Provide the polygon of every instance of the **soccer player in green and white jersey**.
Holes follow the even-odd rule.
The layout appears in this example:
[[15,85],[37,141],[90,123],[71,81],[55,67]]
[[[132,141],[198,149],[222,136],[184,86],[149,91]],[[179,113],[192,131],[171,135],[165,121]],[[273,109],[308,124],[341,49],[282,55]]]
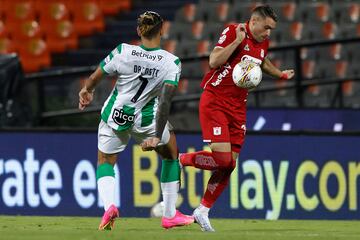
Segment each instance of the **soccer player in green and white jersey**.
[[96,172],[99,195],[103,201],[105,212],[99,227],[100,230],[112,230],[114,222],[119,213],[114,203],[115,184],[114,171],[113,167],[117,160],[117,154],[125,149],[130,138],[133,137],[136,142],[140,143],[144,151],[154,150],[162,157],[161,186],[165,208],[161,226],[165,228],[187,225],[194,222],[194,218],[183,214],[176,210],[175,206],[179,189],[180,171],[175,135],[167,121],[170,109],[171,100],[175,93],[181,73],[181,64],[179,58],[164,50],[160,49],[160,42],[162,31],[163,20],[159,14],[155,12],[147,11],[139,16],[137,31],[143,45],[137,46],[123,43],[118,46],[102,61],[97,69],[87,80],[84,86],[79,93],[79,108],[82,110],[91,103],[97,83],[102,79],[103,75],[117,75],[118,79],[112,92],[104,104],[101,113],[101,120],[98,131],[98,167]]

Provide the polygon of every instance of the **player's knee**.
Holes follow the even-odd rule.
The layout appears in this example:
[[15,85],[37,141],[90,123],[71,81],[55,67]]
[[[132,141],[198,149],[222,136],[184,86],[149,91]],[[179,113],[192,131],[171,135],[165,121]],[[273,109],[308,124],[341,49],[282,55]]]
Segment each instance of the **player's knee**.
[[105,164],[103,163],[108,163],[114,166],[116,164],[117,158],[117,153],[113,154],[108,154],[103,152],[99,150],[98,151],[98,165]]
[[[230,152],[219,152],[213,151],[212,153],[214,160],[216,163],[219,169],[230,170],[231,168],[231,172],[235,167],[233,161],[234,163],[234,161],[232,157],[232,153]],[[236,163],[235,164],[236,166]]]

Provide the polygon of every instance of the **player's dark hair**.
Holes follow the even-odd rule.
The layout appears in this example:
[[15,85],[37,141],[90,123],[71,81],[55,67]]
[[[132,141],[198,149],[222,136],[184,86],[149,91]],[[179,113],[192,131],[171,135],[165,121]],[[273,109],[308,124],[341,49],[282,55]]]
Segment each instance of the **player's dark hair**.
[[256,14],[264,18],[268,17],[272,18],[276,23],[278,19],[278,17],[274,10],[268,5],[260,5],[262,6],[255,7],[252,12],[252,14]]
[[148,39],[151,39],[155,37],[160,31],[162,27],[163,21],[162,17],[157,13],[152,11],[146,11],[138,17],[137,21],[140,32],[142,36]]

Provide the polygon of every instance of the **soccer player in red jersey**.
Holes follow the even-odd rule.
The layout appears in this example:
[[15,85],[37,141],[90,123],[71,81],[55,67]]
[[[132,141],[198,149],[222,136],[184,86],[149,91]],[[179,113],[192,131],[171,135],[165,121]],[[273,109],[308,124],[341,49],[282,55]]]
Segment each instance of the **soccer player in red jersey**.
[[232,78],[232,71],[236,64],[243,60],[249,60],[259,65],[264,73],[266,73],[275,78],[289,79],[294,76],[294,70],[286,70],[282,71],[275,67],[267,57],[270,33],[276,26],[277,16],[270,6],[266,5],[256,7],[253,11],[249,21],[245,23],[233,24],[228,25],[222,32],[218,42],[209,57],[209,64],[211,69],[205,76],[202,81],[201,86],[204,90],[201,96],[199,107],[199,115],[203,137],[203,141],[208,143],[212,152],[205,151],[183,154],[180,155],[180,161],[183,166],[193,166],[197,168],[213,171],[208,183],[206,191],[202,199],[199,207],[195,209],[193,214],[197,223],[199,223],[203,231],[215,231],[212,227],[209,220],[208,215],[210,209],[228,184],[232,172],[236,165],[236,161],[244,141],[246,130],[246,101],[248,93],[247,89],[240,88],[235,85]]

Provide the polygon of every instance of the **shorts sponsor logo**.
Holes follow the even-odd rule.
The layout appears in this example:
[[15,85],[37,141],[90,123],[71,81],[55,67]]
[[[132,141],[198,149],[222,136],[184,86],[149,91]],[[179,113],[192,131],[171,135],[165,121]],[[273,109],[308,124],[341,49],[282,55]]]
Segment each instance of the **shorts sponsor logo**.
[[213,134],[216,136],[221,135],[221,127],[213,127]]
[[133,123],[134,121],[134,115],[126,114],[123,109],[117,110],[119,109],[114,109],[113,115],[112,117],[115,123],[116,123],[121,126],[125,125],[127,123]]

